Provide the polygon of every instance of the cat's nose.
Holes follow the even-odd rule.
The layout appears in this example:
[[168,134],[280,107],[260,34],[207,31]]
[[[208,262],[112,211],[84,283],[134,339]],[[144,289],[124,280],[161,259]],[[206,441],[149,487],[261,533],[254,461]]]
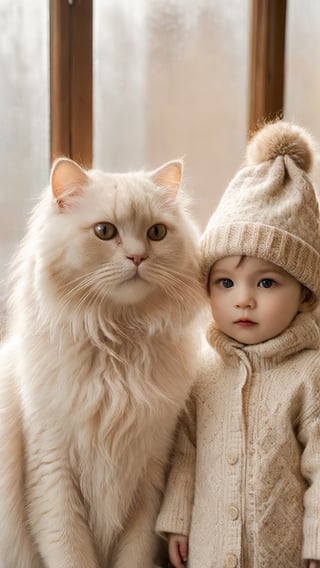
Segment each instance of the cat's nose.
[[133,262],[136,266],[140,265],[147,257],[147,255],[134,255],[130,256],[127,256],[127,258]]

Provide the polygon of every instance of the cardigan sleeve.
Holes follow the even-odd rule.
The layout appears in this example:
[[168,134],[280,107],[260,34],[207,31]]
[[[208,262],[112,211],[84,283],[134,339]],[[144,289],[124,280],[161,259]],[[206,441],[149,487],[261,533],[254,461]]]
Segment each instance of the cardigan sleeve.
[[170,469],[161,509],[156,524],[156,531],[163,536],[169,533],[188,535],[190,527],[194,494],[195,464],[196,458],[195,435],[195,402],[192,395],[187,404],[187,409],[180,418],[177,429],[175,444],[173,449]]
[[301,462],[301,471],[309,485],[305,493],[304,500],[303,541],[303,559],[311,559],[320,560],[320,406],[318,402],[318,407],[316,413],[304,426],[299,435],[299,439],[302,443],[304,447]]

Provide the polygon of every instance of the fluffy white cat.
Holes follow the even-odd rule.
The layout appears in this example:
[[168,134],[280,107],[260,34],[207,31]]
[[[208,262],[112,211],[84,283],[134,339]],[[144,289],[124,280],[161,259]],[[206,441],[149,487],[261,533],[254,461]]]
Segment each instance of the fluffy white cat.
[[153,529],[161,495],[164,472],[177,415],[184,403],[195,371],[198,329],[195,325],[196,317],[203,307],[204,297],[199,281],[199,235],[188,213],[181,187],[181,161],[170,162],[153,172],[110,174],[95,170],[85,171],[73,161],[63,158],[53,165],[50,183],[32,214],[27,232],[12,266],[7,328],[0,355],[0,568],[149,568],[153,566],[154,540]]

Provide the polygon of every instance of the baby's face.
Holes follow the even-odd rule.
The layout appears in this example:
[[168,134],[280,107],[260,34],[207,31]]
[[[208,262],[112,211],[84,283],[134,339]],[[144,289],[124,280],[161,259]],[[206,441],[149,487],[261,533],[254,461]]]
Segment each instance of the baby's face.
[[264,260],[253,257],[230,256],[218,260],[212,267],[210,277],[210,298],[213,317],[218,328],[227,335],[244,344],[256,344],[267,340],[278,335],[286,329],[299,311],[306,311],[307,305],[303,300],[304,295],[302,286],[294,277],[272,263]]

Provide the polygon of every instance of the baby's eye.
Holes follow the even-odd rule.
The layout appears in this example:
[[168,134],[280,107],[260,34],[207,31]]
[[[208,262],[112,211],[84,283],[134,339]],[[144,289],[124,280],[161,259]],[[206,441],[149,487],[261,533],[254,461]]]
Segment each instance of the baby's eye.
[[152,226],[148,229],[147,234],[148,238],[151,240],[155,241],[159,241],[163,239],[166,235],[167,233],[167,229],[165,225],[160,223]]
[[274,282],[274,280],[269,278],[265,278],[261,280],[260,280],[258,284],[259,287],[266,288],[271,288],[273,286]]
[[116,228],[113,224],[106,222],[102,222],[97,224],[94,226],[94,232],[97,237],[103,240],[110,240],[115,237],[117,233],[117,229]]
[[231,288],[233,285],[233,281],[231,279],[227,278],[223,278],[219,280],[220,285],[225,288]]

